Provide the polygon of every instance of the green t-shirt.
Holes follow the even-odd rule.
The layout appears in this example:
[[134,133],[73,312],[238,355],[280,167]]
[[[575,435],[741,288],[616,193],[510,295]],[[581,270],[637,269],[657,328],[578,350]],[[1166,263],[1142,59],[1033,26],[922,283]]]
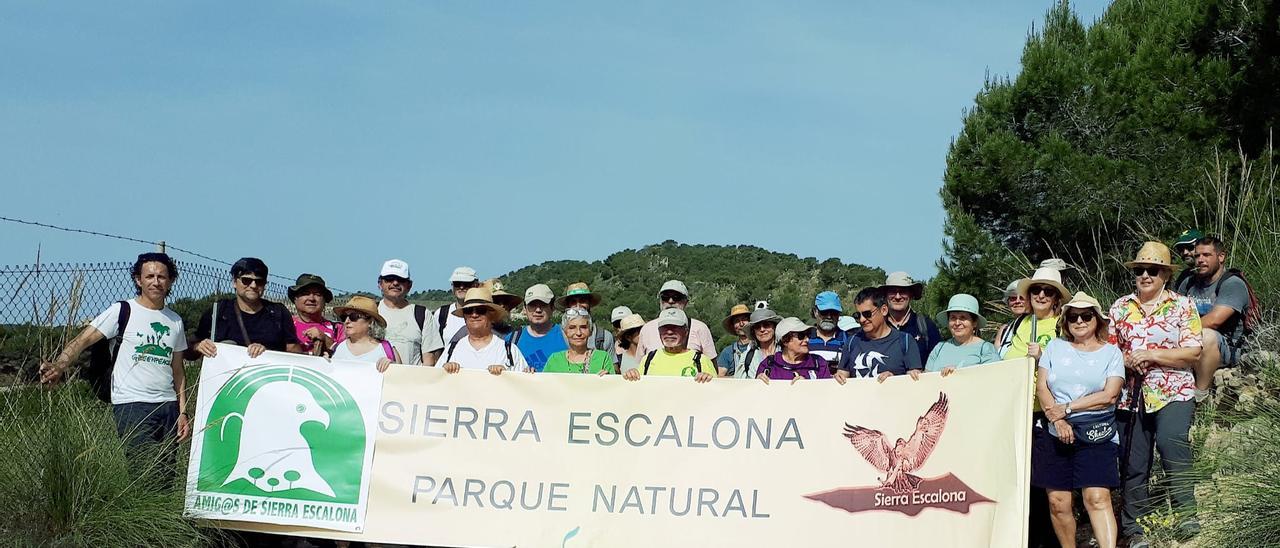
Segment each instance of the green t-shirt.
[[553,354],[549,357],[542,371],[546,373],[586,373],[597,374],[603,370],[613,371],[613,363],[609,352],[592,349],[584,371],[584,363],[571,363],[568,359],[567,351],[560,351]]

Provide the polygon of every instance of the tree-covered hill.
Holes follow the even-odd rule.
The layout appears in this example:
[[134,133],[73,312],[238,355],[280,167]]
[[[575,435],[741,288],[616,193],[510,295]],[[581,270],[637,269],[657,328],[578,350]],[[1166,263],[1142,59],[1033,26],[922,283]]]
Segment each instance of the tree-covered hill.
[[[780,315],[807,318],[815,294],[826,289],[837,291],[847,302],[860,288],[882,283],[885,275],[882,269],[843,263],[836,259],[801,258],[791,254],[776,253],[753,246],[686,245],[669,240],[660,244],[617,252],[601,261],[588,262],[572,260],[550,261],[522,268],[499,277],[509,292],[522,295],[526,288],[537,283],[547,283],[559,297],[570,283],[583,281],[604,298],[603,304],[593,311],[597,321],[606,322],[613,306],[625,305],[650,320],[658,310],[657,294],[662,282],[678,278],[687,284],[693,296],[688,311],[711,326],[718,341],[727,339],[719,322],[734,304],[767,300]],[[436,307],[452,298],[445,289],[413,293],[412,300]]]

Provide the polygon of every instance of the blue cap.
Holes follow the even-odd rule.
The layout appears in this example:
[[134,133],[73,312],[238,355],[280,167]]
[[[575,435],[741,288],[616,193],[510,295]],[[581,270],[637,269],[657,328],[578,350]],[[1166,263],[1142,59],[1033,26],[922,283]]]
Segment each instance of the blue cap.
[[825,291],[818,294],[815,299],[815,308],[820,311],[829,310],[833,310],[839,312],[843,312],[842,305],[839,297],[834,291]]

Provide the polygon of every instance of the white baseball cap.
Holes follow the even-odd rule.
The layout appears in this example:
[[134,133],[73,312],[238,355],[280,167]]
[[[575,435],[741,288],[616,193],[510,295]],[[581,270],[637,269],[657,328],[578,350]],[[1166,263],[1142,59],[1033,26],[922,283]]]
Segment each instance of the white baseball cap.
[[689,325],[689,320],[685,312],[678,308],[669,308],[661,311],[657,317],[655,325],[659,327],[667,325],[686,327]]
[[524,301],[526,304],[537,301],[549,304],[554,303],[554,295],[551,289],[545,284],[535,284],[525,291]]
[[687,298],[690,295],[687,286],[682,282],[678,280],[669,280],[662,285],[659,294],[660,297],[662,292],[671,291],[677,292],[683,295]]
[[450,278],[450,282],[475,282],[479,280],[475,270],[473,268],[465,266],[460,266],[454,270]]
[[381,268],[379,277],[392,276],[396,276],[407,280],[411,279],[409,265],[401,259],[390,259],[383,263]]
[[617,322],[628,316],[634,314],[629,307],[625,306],[618,306],[613,309],[611,313],[611,322]]

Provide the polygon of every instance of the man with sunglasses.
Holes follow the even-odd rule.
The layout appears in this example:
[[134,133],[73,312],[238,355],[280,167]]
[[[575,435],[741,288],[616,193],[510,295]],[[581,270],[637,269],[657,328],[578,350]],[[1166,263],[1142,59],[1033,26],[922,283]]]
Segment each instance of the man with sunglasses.
[[865,288],[855,296],[855,317],[862,329],[850,336],[844,347],[835,377],[840,384],[844,384],[848,378],[876,378],[880,383],[892,376],[908,374],[916,379],[923,366],[915,339],[906,333],[893,327],[888,321],[889,309],[884,291],[880,288]]
[[268,282],[268,268],[262,260],[252,257],[239,259],[232,267],[230,272],[236,297],[215,302],[212,309],[202,315],[194,335],[198,343],[187,354],[188,359],[216,356],[215,342],[230,343],[246,347],[250,357],[257,357],[267,350],[302,353],[302,348],[297,338],[291,312],[282,304],[264,299]]
[[[689,302],[690,294],[688,288],[681,280],[669,280],[663,284],[658,295],[660,311],[675,308],[684,312]],[[687,347],[708,356],[717,356],[713,338],[708,325],[697,319],[689,318]],[[640,332],[639,345],[641,355],[653,350],[663,348],[663,342],[659,332],[657,318],[646,323]]]
[[458,332],[466,326],[465,320],[455,314],[459,307],[463,303],[468,290],[480,287],[481,283],[474,268],[459,265],[453,272],[450,277],[451,288],[456,301],[447,306],[443,306],[436,311],[438,329],[442,341],[446,340],[451,341],[455,339]]
[[392,259],[385,262],[381,268],[378,283],[382,298],[378,305],[378,312],[386,322],[385,339],[393,345],[404,364],[434,366],[445,347],[436,318],[425,306],[408,302],[407,297],[413,285],[408,264],[404,260]]

